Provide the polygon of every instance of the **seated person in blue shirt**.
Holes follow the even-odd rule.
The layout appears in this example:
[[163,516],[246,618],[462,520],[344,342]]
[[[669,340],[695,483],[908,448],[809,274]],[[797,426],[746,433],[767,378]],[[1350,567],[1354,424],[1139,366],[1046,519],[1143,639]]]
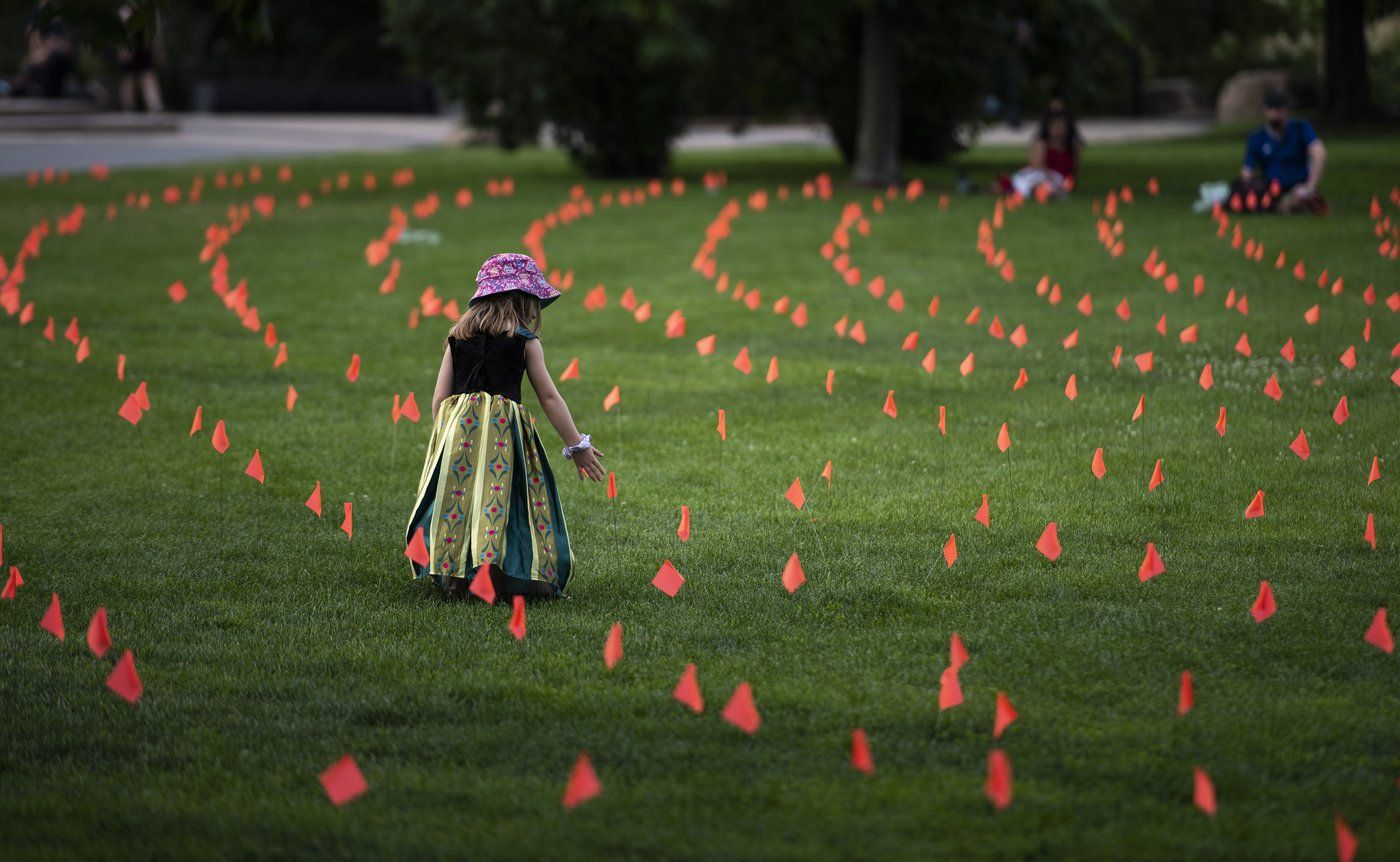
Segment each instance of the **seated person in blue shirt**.
[[1231,209],[1324,212],[1329,210],[1317,187],[1322,175],[1326,157],[1325,147],[1309,121],[1288,118],[1288,96],[1280,91],[1271,91],[1264,98],[1265,125],[1253,132],[1248,139],[1235,198],[1231,199]]

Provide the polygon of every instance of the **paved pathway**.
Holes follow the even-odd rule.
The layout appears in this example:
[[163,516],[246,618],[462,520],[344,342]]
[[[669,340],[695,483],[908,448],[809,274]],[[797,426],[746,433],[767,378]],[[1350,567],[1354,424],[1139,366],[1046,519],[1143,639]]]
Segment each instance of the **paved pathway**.
[[[58,131],[50,132],[4,131],[5,119],[0,116],[0,176],[19,175],[45,167],[80,170],[97,161],[113,167],[163,165],[238,158],[260,158],[366,150],[389,151],[446,145],[457,135],[457,121],[454,117],[298,115],[181,115],[176,131]],[[726,125],[697,124],[676,142],[680,150],[708,150],[783,145],[832,146],[829,132],[821,124],[755,125],[735,136]],[[1208,120],[1085,120],[1080,123],[1083,135],[1091,144],[1131,140],[1158,140],[1195,135],[1211,126]],[[985,144],[1020,144],[1030,139],[1030,126],[1014,132],[1001,127],[984,130],[979,140]]]

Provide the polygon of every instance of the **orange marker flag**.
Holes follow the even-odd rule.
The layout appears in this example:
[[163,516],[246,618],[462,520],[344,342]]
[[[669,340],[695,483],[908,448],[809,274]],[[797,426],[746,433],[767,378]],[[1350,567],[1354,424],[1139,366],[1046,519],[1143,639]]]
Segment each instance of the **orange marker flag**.
[[687,542],[691,536],[690,513],[689,505],[681,505],[681,511],[680,524],[677,531],[678,538],[683,542]]
[[793,553],[787,561],[782,574],[782,583],[789,593],[793,593],[806,582],[805,575],[797,554]]
[[1218,435],[1223,438],[1227,430],[1227,409],[1224,405],[1219,408],[1218,418],[1215,425],[1215,429]]
[[1194,680],[1191,671],[1183,671],[1180,678],[1177,714],[1181,716],[1189,712],[1194,707]]
[[834,369],[828,369],[825,382],[825,389],[827,394],[831,395],[833,391],[834,379]]
[[726,411],[721,407],[718,411],[718,418],[716,430],[722,441],[727,440],[726,417]]
[[58,593],[52,593],[51,603],[41,621],[41,627],[51,633],[61,641],[65,640],[65,633]]
[[793,481],[785,493],[785,498],[796,508],[800,509],[804,506],[806,498],[800,482],[800,477],[795,477]]
[[1079,337],[1079,330],[1076,328],[1062,340],[1062,347],[1067,350],[1075,347],[1078,345]]
[[1338,862],[1353,862],[1357,850],[1358,842],[1354,835],[1340,814],[1336,814],[1334,820],[1334,828],[1335,832]]
[[752,370],[752,365],[747,347],[743,347],[738,354],[733,362],[733,367],[740,371],[746,375],[750,374]]
[[961,376],[965,377],[970,375],[975,370],[975,357],[973,352],[970,352],[961,363],[959,367]]
[[581,751],[570,774],[562,799],[562,806],[566,809],[571,809],[601,794],[603,789],[601,783],[597,777],[587,753]]
[[524,595],[514,595],[513,600],[513,605],[511,618],[508,627],[513,636],[518,640],[523,640],[527,633]]
[[1135,356],[1133,360],[1141,373],[1147,373],[1153,370],[1154,364],[1154,357],[1153,353],[1149,351]]
[[615,385],[605,397],[603,404],[604,412],[609,412],[612,408],[620,403],[620,387]]
[[940,712],[961,705],[964,701],[958,674],[958,666],[950,663],[948,667],[944,669],[940,676],[938,702],[938,708]]
[[1157,459],[1148,485],[1150,491],[1154,490],[1161,485],[1164,479],[1162,468],[1162,459]]
[[1310,456],[1310,447],[1304,431],[1301,428],[1296,438],[1289,444],[1288,448],[1299,458],[1304,461],[1308,460]]
[[832,461],[828,460],[820,474],[821,477],[826,479],[828,489],[830,489],[832,481]]
[[605,665],[610,671],[623,657],[622,624],[614,621],[604,645],[604,659]]
[[1247,333],[1242,333],[1235,346],[1236,351],[1247,357],[1252,356],[1252,350],[1248,338]]
[[1288,363],[1293,363],[1296,358],[1296,349],[1294,344],[1294,340],[1290,337],[1285,343],[1280,350],[1280,354]]
[[344,502],[344,517],[340,529],[345,532],[348,538],[353,540],[353,509],[351,500]]
[[338,807],[355,799],[367,791],[368,785],[352,755],[347,753],[320,774],[319,779],[330,801]]
[[212,447],[222,455],[229,447],[229,443],[224,420],[220,419],[216,424],[211,440]]
[[291,413],[299,397],[296,388],[289,384],[286,395],[285,401],[286,411]]
[[415,532],[409,542],[404,552],[405,556],[420,567],[427,567],[429,563],[429,556],[424,537],[424,528],[420,526]]
[[1368,486],[1380,480],[1381,474],[1378,456],[1374,456],[1370,468],[1367,482]]
[[998,810],[1003,810],[1011,806],[1013,794],[1012,786],[1013,782],[1011,762],[1001,749],[992,749],[988,754],[987,777],[984,787],[984,792],[991,804]]
[[420,420],[421,416],[416,400],[414,392],[410,391],[404,400],[400,411],[400,415],[416,423]]
[[260,450],[256,449],[244,472],[246,474],[260,483],[265,483],[265,477],[260,455]]
[[1013,345],[1019,349],[1025,346],[1028,340],[1027,332],[1024,325],[1018,325],[1012,332],[1008,339]]
[[869,747],[868,739],[865,731],[860,728],[856,728],[852,731],[851,744],[850,765],[855,769],[867,775],[875,774],[875,768]]
[[469,586],[470,593],[488,604],[494,604],[496,594],[489,563],[483,563],[474,574]]
[[974,516],[974,520],[986,528],[990,527],[989,500],[987,494],[983,493],[981,496],[981,503]]
[[1244,518],[1251,519],[1264,516],[1264,501],[1265,495],[1263,490],[1258,490],[1256,494],[1244,512]]
[[1067,380],[1064,391],[1065,397],[1072,402],[1076,400],[1078,396],[1077,379],[1077,375],[1072,373]]
[[1028,376],[1025,368],[1021,368],[1016,379],[1013,384],[1012,391],[1018,391],[1026,385],[1028,381]]
[[1011,447],[1011,441],[1007,423],[1004,422],[1001,426],[997,436],[997,446],[999,450],[1004,453]]
[[1004,691],[998,691],[996,698],[993,733],[994,739],[999,739],[1007,728],[1018,719],[1018,713]]
[[968,654],[960,636],[957,632],[953,632],[950,636],[950,664],[956,669],[961,669],[968,661]]
[[1057,522],[1051,521],[1047,525],[1037,542],[1036,547],[1039,552],[1052,562],[1057,560],[1061,554],[1061,548],[1058,536]]
[[80,364],[90,356],[90,344],[88,336],[84,336],[81,340],[75,354],[75,361]]
[[1095,478],[1101,480],[1106,474],[1106,468],[1104,460],[1102,446],[1095,450],[1091,463],[1091,471]]
[[1316,304],[1304,312],[1304,319],[1307,324],[1314,325],[1318,323],[1320,319],[1320,306]]
[[700,339],[696,343],[696,347],[697,351],[700,356],[707,356],[712,354],[716,347],[716,336],[713,334]]
[[947,413],[945,404],[938,407],[938,414],[937,427],[941,436],[947,437]]
[[1277,402],[1281,400],[1283,394],[1279,385],[1276,374],[1271,374],[1263,390],[1266,395]]
[[95,613],[87,630],[87,644],[91,650],[98,658],[102,658],[111,647],[112,643],[107,623],[107,614],[104,608],[99,607]]
[[746,680],[739,683],[721,714],[725,720],[751,736],[759,729],[762,719],[754,703],[750,684]]
[[617,488],[615,472],[609,471],[606,490],[607,499],[615,499],[617,495]]
[[779,373],[778,356],[772,356],[766,374],[766,382],[770,384],[779,379]]
[[652,585],[669,597],[673,598],[686,581],[669,560],[665,560],[652,580]]
[[23,585],[24,582],[20,574],[18,567],[11,565],[9,571],[7,580],[2,592],[0,590],[0,599],[12,600],[16,598],[17,588]]
[[128,395],[118,412],[119,416],[134,426],[139,423],[143,415],[134,393]]
[[1333,412],[1333,418],[1335,423],[1340,425],[1346,422],[1349,417],[1348,401],[1347,396],[1342,396]]
[[1199,377],[1198,383],[1202,389],[1207,391],[1213,387],[1213,372],[1211,363],[1206,363]]
[[579,359],[575,356],[559,377],[560,381],[574,380],[579,378]]
[[1145,394],[1140,395],[1140,399],[1136,406],[1132,417],[1132,421],[1136,421],[1140,418],[1145,415]]
[[1388,654],[1394,653],[1394,644],[1393,637],[1387,622],[1387,611],[1386,607],[1380,607],[1376,613],[1364,636],[1366,642]]
[[697,670],[695,663],[688,663],[685,668],[673,691],[672,696],[697,714],[704,712],[704,701],[698,682]]
[[898,412],[894,396],[894,390],[889,390],[882,409],[885,414],[891,418],[897,418]]
[[1250,609],[1250,614],[1258,624],[1271,617],[1276,610],[1276,603],[1270,583],[1266,580],[1261,580],[1258,594]]
[[1217,809],[1216,795],[1214,785],[1206,772],[1199,767],[1193,767],[1194,781],[1193,804],[1204,813],[1210,816],[1215,816]]
[[943,554],[947,568],[951,568],[959,556],[957,546],[956,535],[951,533],[943,548]]
[[1165,567],[1154,544],[1149,541],[1146,546],[1145,556],[1138,570],[1139,582],[1145,582],[1165,572]]
[[350,362],[345,374],[346,378],[351,382],[357,382],[360,370],[360,354],[353,354]]
[[319,518],[322,514],[321,485],[318,480],[313,490],[305,502],[304,505],[315,513]]
[[278,352],[274,360],[274,368],[277,368],[286,363],[287,359],[287,353],[286,342],[281,342],[278,347]]
[[129,702],[134,704],[143,694],[143,685],[135,669],[133,652],[127,648],[108,676],[105,683],[108,688],[116,694]]
[[917,348],[919,335],[918,331],[912,331],[906,336],[901,345],[902,351],[912,351]]

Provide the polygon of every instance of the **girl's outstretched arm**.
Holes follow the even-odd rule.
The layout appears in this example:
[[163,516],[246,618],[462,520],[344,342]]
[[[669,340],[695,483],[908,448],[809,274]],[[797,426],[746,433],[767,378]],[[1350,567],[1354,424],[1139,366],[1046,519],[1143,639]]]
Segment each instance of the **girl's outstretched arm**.
[[[531,384],[535,391],[542,409],[559,435],[567,445],[572,446],[579,442],[583,436],[577,430],[567,405],[557,389],[546,367],[542,348],[538,339],[530,339],[525,346],[525,365]],[[606,475],[598,460],[603,454],[594,447],[574,453],[573,460],[580,479],[586,477],[600,482]]]
[[451,349],[447,348],[440,366],[431,403],[431,408],[434,419],[436,419],[439,406],[451,393],[453,378],[453,367]]

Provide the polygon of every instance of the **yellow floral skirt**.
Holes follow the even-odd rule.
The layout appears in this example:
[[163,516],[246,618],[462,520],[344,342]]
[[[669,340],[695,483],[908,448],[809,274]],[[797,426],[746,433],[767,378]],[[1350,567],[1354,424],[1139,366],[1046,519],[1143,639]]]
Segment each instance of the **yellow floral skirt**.
[[572,569],[573,558],[555,482],[533,419],[523,405],[502,396],[477,392],[452,395],[441,403],[430,437],[415,504],[406,530],[406,544],[421,526],[429,556],[427,567],[410,561],[415,578],[433,577],[441,587],[450,584],[449,578],[473,578],[482,565],[490,565],[498,590],[511,594],[558,594],[564,589]]

